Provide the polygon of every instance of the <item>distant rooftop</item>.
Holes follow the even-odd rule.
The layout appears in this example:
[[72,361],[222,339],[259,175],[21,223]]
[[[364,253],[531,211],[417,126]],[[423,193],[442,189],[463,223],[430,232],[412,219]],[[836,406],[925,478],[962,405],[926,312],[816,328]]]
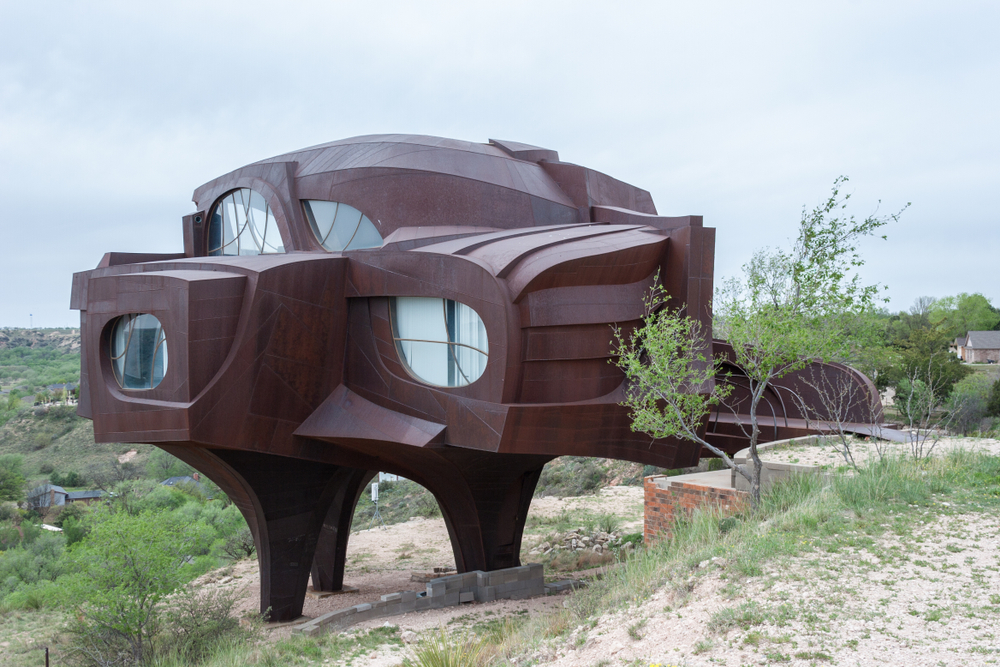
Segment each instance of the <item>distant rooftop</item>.
[[966,347],[977,349],[1000,349],[1000,331],[969,331],[967,338]]

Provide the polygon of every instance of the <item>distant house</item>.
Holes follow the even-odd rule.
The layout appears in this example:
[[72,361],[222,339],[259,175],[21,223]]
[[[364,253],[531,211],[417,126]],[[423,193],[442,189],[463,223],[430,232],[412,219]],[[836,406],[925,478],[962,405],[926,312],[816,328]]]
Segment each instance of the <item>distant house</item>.
[[59,486],[48,484],[44,484],[31,490],[27,495],[27,501],[31,509],[39,509],[65,505],[67,496],[70,494]]
[[54,393],[55,391],[65,390],[67,394],[71,394],[78,387],[73,383],[66,383],[64,384],[52,384],[46,387],[47,390]]
[[70,503],[78,502],[89,505],[105,496],[107,494],[102,490],[92,490],[88,491],[68,492],[65,502]]
[[189,483],[201,487],[201,485],[198,473],[195,473],[194,476],[177,476],[171,477],[161,482],[160,484],[166,486],[175,486],[181,484]]
[[965,338],[963,344],[959,347],[956,342],[960,356],[966,363],[1000,363],[1000,331],[970,331]]
[[169,478],[161,482],[160,484],[166,486],[176,486],[184,484],[192,484],[200,491],[206,494],[206,497],[211,500],[213,496],[207,495],[207,491],[200,480],[200,475],[194,472],[192,476],[177,476]]

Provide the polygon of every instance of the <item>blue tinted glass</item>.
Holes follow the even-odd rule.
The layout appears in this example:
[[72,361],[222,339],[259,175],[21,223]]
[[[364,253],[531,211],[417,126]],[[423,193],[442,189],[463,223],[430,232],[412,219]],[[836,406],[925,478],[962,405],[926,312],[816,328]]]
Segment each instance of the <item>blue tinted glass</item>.
[[167,370],[168,362],[167,342],[161,324],[157,318],[148,314],[130,314],[119,318],[114,325],[111,340],[111,353],[112,365],[116,379],[123,389],[151,389],[160,384]]

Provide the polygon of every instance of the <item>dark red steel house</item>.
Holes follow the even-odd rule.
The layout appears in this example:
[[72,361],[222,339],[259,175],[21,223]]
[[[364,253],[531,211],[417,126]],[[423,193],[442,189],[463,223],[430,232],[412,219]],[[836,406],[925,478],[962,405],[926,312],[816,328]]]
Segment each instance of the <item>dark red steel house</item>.
[[[360,494],[378,470],[403,475],[431,490],[443,510],[459,571],[517,566],[524,520],[542,467],[555,456],[610,457],[670,468],[697,464],[700,447],[684,441],[655,441],[633,432],[621,401],[625,378],[611,362],[611,326],[634,327],[643,313],[643,299],[658,272],[674,303],[710,328],[715,232],[695,216],[659,216],[648,192],[591,169],[560,161],[557,152],[503,140],[481,144],[424,136],[382,135],[333,142],[244,166],[195,190],[196,212],[183,218],[184,253],[169,255],[107,253],[96,269],[74,275],[72,307],[81,313],[83,353],[79,414],[92,420],[98,442],[151,442],[187,462],[216,482],[242,510],[257,543],[261,575],[261,607],[276,621],[299,617],[310,574],[316,590],[340,589],[352,514]],[[777,387],[769,396],[768,440],[808,432],[807,425]],[[732,416],[718,415],[706,427],[710,437],[733,452],[743,440]]]

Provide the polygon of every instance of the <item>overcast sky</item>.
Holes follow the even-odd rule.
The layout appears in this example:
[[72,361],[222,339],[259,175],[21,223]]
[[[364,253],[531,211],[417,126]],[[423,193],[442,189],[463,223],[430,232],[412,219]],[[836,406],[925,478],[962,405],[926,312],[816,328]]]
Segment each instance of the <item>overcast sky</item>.
[[181,252],[181,216],[192,211],[191,194],[202,183],[250,162],[330,140],[372,133],[416,133],[484,142],[493,136],[557,149],[561,159],[594,168],[650,191],[661,215],[701,214],[717,230],[716,278],[734,275],[757,247],[787,244],[802,211],[822,201],[838,175],[849,175],[855,214],[892,213],[913,202],[888,237],[865,244],[865,280],[888,284],[892,310],[907,309],[917,296],[980,292],[1000,306],[1000,38],[1000,2],[581,2],[286,2],[0,2],[0,326],[60,326],[77,326],[78,314],[68,309],[72,273],[93,268],[106,251]]

